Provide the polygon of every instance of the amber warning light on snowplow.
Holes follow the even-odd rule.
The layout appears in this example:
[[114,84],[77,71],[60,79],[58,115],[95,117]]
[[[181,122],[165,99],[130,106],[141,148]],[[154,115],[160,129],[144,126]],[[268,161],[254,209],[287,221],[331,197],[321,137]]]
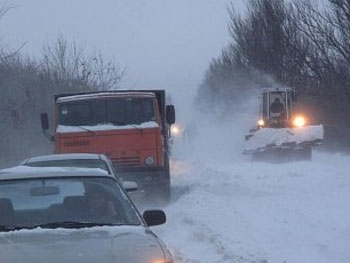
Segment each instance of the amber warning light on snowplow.
[[293,123],[295,127],[301,127],[305,126],[306,122],[305,118],[302,116],[298,116],[294,119]]
[[152,260],[151,263],[173,263],[173,260],[169,259],[171,260],[163,259],[155,259],[157,260]]

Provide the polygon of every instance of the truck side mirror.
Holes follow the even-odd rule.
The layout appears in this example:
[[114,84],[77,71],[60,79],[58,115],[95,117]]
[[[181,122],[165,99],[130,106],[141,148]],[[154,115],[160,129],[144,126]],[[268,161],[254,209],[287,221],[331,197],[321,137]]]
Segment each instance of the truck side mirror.
[[44,136],[48,138],[50,141],[54,141],[54,136],[52,136],[52,135],[48,133],[49,126],[48,117],[47,113],[42,113],[40,116],[41,120],[41,124]]
[[49,129],[49,126],[48,117],[47,113],[43,113],[39,116],[41,117],[41,122],[42,130],[45,131]]
[[167,105],[166,108],[166,122],[170,125],[175,123],[175,109],[174,105]]

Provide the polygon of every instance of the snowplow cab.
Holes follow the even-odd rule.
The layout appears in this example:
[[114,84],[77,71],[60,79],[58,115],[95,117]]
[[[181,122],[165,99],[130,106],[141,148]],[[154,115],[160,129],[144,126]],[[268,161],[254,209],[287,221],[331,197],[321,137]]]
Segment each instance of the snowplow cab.
[[297,114],[296,93],[294,89],[287,87],[277,87],[273,88],[262,89],[260,97],[260,109],[258,122],[249,132],[245,137],[246,141],[246,145],[243,153],[252,155],[253,159],[257,160],[276,159],[280,159],[286,157],[285,159],[290,159],[311,160],[311,155],[312,147],[320,145],[323,140],[324,132],[323,125],[308,125],[304,116]]
[[261,96],[260,117],[257,125],[261,127],[282,128],[294,126],[293,125],[294,110],[296,101],[296,94],[294,89],[290,88],[274,88],[272,89],[263,89]]

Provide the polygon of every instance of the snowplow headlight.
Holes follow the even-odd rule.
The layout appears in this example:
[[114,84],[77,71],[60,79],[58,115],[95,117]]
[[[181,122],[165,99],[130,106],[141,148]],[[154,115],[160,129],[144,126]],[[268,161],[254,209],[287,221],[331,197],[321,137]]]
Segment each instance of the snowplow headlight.
[[305,126],[306,122],[305,118],[301,116],[297,116],[294,120],[293,124],[294,124],[295,127],[301,127]]
[[258,122],[258,126],[261,127],[265,125],[265,123],[263,119],[260,119]]
[[145,158],[145,163],[149,166],[153,165],[154,161],[153,157],[149,156]]
[[173,260],[171,259],[156,259],[154,260],[153,260],[149,263],[173,263]]

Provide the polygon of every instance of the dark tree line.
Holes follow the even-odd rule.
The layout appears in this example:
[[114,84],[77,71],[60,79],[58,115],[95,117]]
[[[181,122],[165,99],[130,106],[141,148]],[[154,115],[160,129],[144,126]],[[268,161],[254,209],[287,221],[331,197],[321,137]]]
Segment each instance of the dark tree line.
[[100,53],[88,54],[74,42],[69,42],[61,36],[55,42],[49,44],[44,48],[42,58],[34,59],[21,55],[20,50],[11,51],[0,50],[0,89],[1,93],[0,100],[0,166],[9,166],[29,156],[52,153],[53,149],[52,144],[41,134],[40,113],[45,112],[49,113],[51,122],[53,120],[54,94],[85,91],[118,89],[125,72],[112,60],[106,61]]
[[329,0],[325,7],[316,5],[319,1],[303,0],[288,1],[278,0],[246,0],[247,11],[244,16],[236,14],[232,3],[228,9],[229,13],[229,30],[231,37],[231,44],[224,49],[220,57],[212,60],[199,89],[197,101],[202,111],[219,104],[226,106],[219,109],[215,114],[233,114],[248,94],[254,94],[254,90],[276,84],[294,87],[299,93],[299,106],[311,116],[314,123],[324,123],[326,131],[326,145],[330,148],[341,148],[350,149],[350,124],[348,120],[350,112],[350,0]]

